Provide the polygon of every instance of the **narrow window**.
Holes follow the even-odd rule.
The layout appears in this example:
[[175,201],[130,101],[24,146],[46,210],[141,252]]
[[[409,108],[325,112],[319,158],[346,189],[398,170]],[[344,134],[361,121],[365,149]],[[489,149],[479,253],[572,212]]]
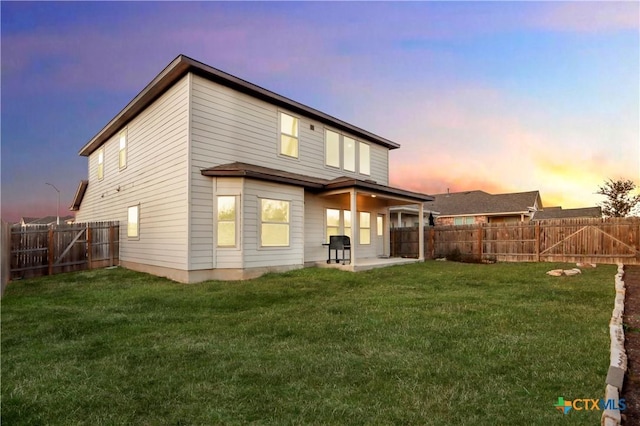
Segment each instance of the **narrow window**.
[[280,153],[287,156],[298,158],[298,118],[289,115],[281,112],[280,115]]
[[217,196],[217,245],[220,247],[234,247],[237,245],[236,240],[236,196]]
[[377,216],[377,236],[383,236],[384,229],[383,222],[383,217],[381,216]]
[[340,135],[337,133],[330,130],[326,130],[325,133],[326,157],[325,162],[327,166],[335,167],[340,168]]
[[127,237],[131,238],[139,238],[139,205],[128,207]]
[[370,175],[370,145],[360,142],[359,145],[359,171],[361,174]]
[[104,176],[104,150],[102,147],[98,152],[97,176],[98,180],[102,180]]
[[261,246],[266,247],[280,247],[289,245],[290,208],[290,202],[286,201],[266,199],[261,199]]
[[355,172],[355,141],[351,138],[345,136],[343,137],[344,153],[344,169],[350,171]]
[[326,209],[326,241],[329,242],[330,236],[335,235],[340,235],[340,210],[334,209]]
[[127,164],[127,131],[123,130],[119,136],[119,169],[125,168]]
[[371,243],[371,231],[370,212],[360,212],[359,215],[360,220],[359,223],[360,236],[359,239],[361,245],[367,245]]
[[348,236],[351,238],[352,235],[351,231],[352,227],[351,223],[351,211],[347,210],[343,210],[344,221],[344,225],[343,229],[344,235]]

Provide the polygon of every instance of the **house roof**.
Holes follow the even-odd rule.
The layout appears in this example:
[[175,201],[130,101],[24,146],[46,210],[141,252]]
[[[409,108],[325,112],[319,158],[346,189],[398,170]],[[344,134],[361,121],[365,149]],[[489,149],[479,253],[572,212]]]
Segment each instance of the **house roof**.
[[562,219],[571,218],[602,218],[602,212],[601,207],[592,207],[568,209],[562,209],[562,207],[552,207],[541,210],[534,213],[532,220]]
[[322,112],[229,74],[181,54],[177,57],[164,69],[100,131],[80,149],[79,154],[83,156],[88,156],[119,131],[131,120],[171,87],[185,75],[190,72],[212,81],[280,107],[316,120],[352,134],[358,137],[383,146],[389,149],[395,149],[401,146],[398,144]]
[[81,180],[78,187],[69,210],[74,211],[80,210],[79,209],[82,201],[86,192],[88,185],[88,180]]
[[425,208],[434,211],[440,212],[440,216],[477,215],[494,215],[517,214],[528,213],[536,208],[541,208],[542,204],[540,198],[539,191],[533,191],[516,193],[492,194],[478,190],[462,192],[438,194],[434,195],[434,201],[425,203]]
[[393,197],[399,197],[408,199],[418,202],[430,201],[434,198],[427,195],[379,184],[372,181],[368,181],[347,177],[341,177],[336,179],[330,180],[308,176],[240,162],[227,164],[205,169],[201,171],[202,175],[212,177],[245,177],[272,182],[283,183],[303,187],[311,191],[318,192],[349,188],[355,188]]

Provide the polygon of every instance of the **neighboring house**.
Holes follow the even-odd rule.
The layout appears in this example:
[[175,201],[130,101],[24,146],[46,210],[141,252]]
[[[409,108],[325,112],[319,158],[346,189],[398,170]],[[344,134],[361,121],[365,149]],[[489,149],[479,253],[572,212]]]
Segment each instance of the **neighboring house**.
[[[434,200],[424,204],[424,210],[434,212],[436,225],[464,225],[482,223],[495,223],[524,222],[529,221],[533,213],[542,208],[542,202],[538,191],[533,191],[517,193],[491,194],[479,190],[462,192],[438,194],[434,195]],[[413,225],[419,215],[410,216],[406,210],[404,214],[396,212],[394,207],[392,211],[391,221],[398,220],[398,213],[402,214],[402,219]]]
[[[418,208],[411,206],[396,206],[390,208],[391,228],[418,227],[419,223]],[[431,211],[425,208],[423,211],[423,217],[424,225],[435,225],[435,217],[440,213],[435,211]]]
[[[52,225],[57,224],[58,216],[47,216],[42,218],[24,217],[21,218],[17,225],[26,226],[33,226]],[[59,218],[61,224],[66,224],[74,222],[74,216],[70,215]]]
[[[420,211],[430,196],[388,186],[389,176],[389,150],[400,148],[398,144],[316,110],[184,56],[180,55],[79,151],[88,158],[88,179],[80,183],[71,207],[78,221],[120,220],[120,264],[125,267],[168,277],[181,282],[195,282],[210,279],[245,279],[270,271],[281,271],[326,263],[328,235],[351,236],[351,269],[356,270],[389,255],[389,206],[412,205]],[[422,237],[419,253],[425,253]]]
[[571,218],[602,218],[602,212],[601,207],[592,207],[568,209],[561,209],[563,208],[558,206],[556,207],[547,207],[542,210],[535,212],[531,220],[568,219]]

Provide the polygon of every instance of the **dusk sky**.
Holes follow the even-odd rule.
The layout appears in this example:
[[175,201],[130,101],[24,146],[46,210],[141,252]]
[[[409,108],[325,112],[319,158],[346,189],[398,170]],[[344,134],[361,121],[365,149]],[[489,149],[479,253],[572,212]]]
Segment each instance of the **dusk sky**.
[[2,219],[12,221],[24,216],[55,215],[57,193],[46,182],[61,189],[61,215],[66,215],[79,181],[87,178],[87,158],[78,156],[78,151],[170,62],[181,53],[401,144],[390,156],[390,185],[430,194],[480,189],[492,193],[540,190],[544,206],[589,207],[605,200],[594,192],[607,178],[626,178],[640,185],[640,2],[354,2],[342,3],[162,2],[46,3],[1,1],[1,141]]

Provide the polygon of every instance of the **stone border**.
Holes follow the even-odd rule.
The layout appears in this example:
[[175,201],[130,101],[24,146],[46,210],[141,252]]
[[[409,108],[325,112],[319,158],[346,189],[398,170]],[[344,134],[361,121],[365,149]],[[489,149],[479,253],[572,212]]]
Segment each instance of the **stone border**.
[[[624,270],[624,264],[618,264],[618,271],[615,277],[615,287],[616,293],[613,312],[611,320],[609,324],[611,344],[610,347],[610,364],[606,380],[605,400],[615,400],[615,408],[619,407],[619,396],[627,369],[627,357],[624,345],[625,339],[623,325],[624,304],[625,296],[625,284],[623,280]],[[620,410],[606,409],[603,413],[601,420],[601,426],[620,426],[622,420]]]

